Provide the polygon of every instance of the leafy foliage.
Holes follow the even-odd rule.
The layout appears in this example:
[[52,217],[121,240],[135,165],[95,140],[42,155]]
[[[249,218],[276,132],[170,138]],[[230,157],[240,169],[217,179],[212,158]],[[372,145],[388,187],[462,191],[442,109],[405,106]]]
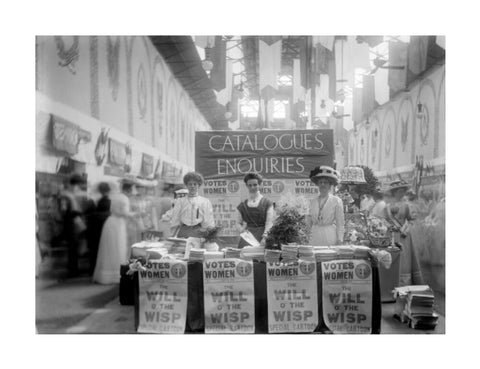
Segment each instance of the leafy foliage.
[[210,227],[200,230],[199,232],[202,238],[204,238],[206,243],[215,242],[217,238],[220,231],[221,231],[222,227],[218,226],[213,226],[215,227]]
[[374,193],[379,184],[378,178],[375,176],[371,168],[361,165],[356,165],[361,168],[362,168],[364,172],[364,176],[366,183],[364,184],[360,184],[356,185],[356,191],[359,195],[366,194],[370,194],[370,195]]
[[285,205],[279,209],[277,218],[276,218],[272,227],[269,231],[266,240],[266,248],[273,249],[279,249],[281,244],[293,243],[306,244],[308,243],[308,229],[306,221],[306,215],[300,213],[297,207]]

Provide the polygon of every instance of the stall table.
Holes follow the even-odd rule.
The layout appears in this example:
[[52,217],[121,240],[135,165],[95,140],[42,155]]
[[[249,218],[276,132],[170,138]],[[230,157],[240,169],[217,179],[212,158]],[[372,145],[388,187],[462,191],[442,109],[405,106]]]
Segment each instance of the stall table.
[[[185,333],[205,333],[204,314],[203,266],[202,262],[188,262],[188,299],[186,325]],[[268,334],[268,313],[267,288],[266,263],[259,261],[253,261],[254,273],[255,315],[255,334]],[[382,308],[378,266],[374,259],[370,259],[372,270],[372,311],[371,334],[379,334],[381,331]],[[321,262],[317,262],[317,282],[318,312],[319,324],[313,333],[331,333],[323,321],[322,300],[322,283]],[[139,307],[138,272],[134,276],[135,329],[137,329],[139,324]]]

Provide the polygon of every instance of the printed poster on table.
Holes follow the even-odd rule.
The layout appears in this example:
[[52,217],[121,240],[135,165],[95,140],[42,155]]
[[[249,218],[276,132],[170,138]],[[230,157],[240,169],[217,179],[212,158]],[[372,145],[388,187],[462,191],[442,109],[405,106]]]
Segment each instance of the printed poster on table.
[[146,265],[146,270],[139,271],[139,321],[138,332],[147,333],[166,333],[179,334],[184,333],[185,329],[187,308],[188,282],[188,274],[187,263],[183,261],[173,260],[153,260]]
[[269,333],[296,332],[313,332],[318,324],[318,308],[317,291],[316,262],[303,260],[296,262],[285,264],[281,262],[271,262],[267,263],[267,286],[268,308]]
[[365,260],[337,260],[328,262],[322,262],[323,309],[323,315],[325,323],[329,329],[335,333],[370,333],[372,320],[372,270],[370,262]]
[[204,261],[203,266],[204,288],[205,328],[205,333],[254,333],[255,329],[254,298],[253,271],[253,262],[239,259],[218,259],[212,260]]

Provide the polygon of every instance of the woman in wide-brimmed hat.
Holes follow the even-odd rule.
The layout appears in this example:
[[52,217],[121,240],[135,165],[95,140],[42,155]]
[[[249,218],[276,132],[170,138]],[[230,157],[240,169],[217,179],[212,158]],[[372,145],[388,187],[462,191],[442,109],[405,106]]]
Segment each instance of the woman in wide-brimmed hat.
[[405,180],[396,180],[388,184],[384,191],[387,195],[392,196],[386,207],[386,218],[396,226],[397,230],[394,234],[395,242],[402,244],[402,250],[400,262],[400,279],[399,283],[401,286],[408,285],[416,285],[424,283],[417,254],[409,228],[411,221],[413,220],[408,203],[404,197],[410,186]]
[[322,246],[337,245],[343,243],[344,227],[344,217],[343,204],[341,199],[331,193],[333,188],[338,185],[339,179],[339,173],[334,169],[328,166],[320,166],[311,171],[310,176],[311,181],[317,185],[319,190],[319,196],[311,201],[309,218],[311,223],[311,227],[310,244],[316,246]]
[[405,201],[404,197],[408,190],[409,190],[410,186],[406,181],[402,180],[395,180],[397,181],[390,182],[384,190],[387,195],[391,197],[391,199],[388,204],[386,208],[386,213],[388,218],[392,219],[395,223],[399,223],[402,225],[407,221],[413,220],[410,214],[408,203]]

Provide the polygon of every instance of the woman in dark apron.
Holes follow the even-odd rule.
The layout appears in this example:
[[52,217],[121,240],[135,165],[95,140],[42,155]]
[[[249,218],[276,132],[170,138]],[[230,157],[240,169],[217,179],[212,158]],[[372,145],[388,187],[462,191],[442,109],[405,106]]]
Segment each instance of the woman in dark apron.
[[[244,232],[246,230],[250,231],[258,242],[262,245],[265,245],[265,238],[273,223],[274,211],[273,202],[262,196],[260,192],[260,186],[263,180],[263,179],[258,173],[249,173],[243,178],[249,192],[249,198],[238,205],[237,226],[240,233]],[[238,248],[242,248],[250,244],[244,239],[244,238],[240,237]]]

